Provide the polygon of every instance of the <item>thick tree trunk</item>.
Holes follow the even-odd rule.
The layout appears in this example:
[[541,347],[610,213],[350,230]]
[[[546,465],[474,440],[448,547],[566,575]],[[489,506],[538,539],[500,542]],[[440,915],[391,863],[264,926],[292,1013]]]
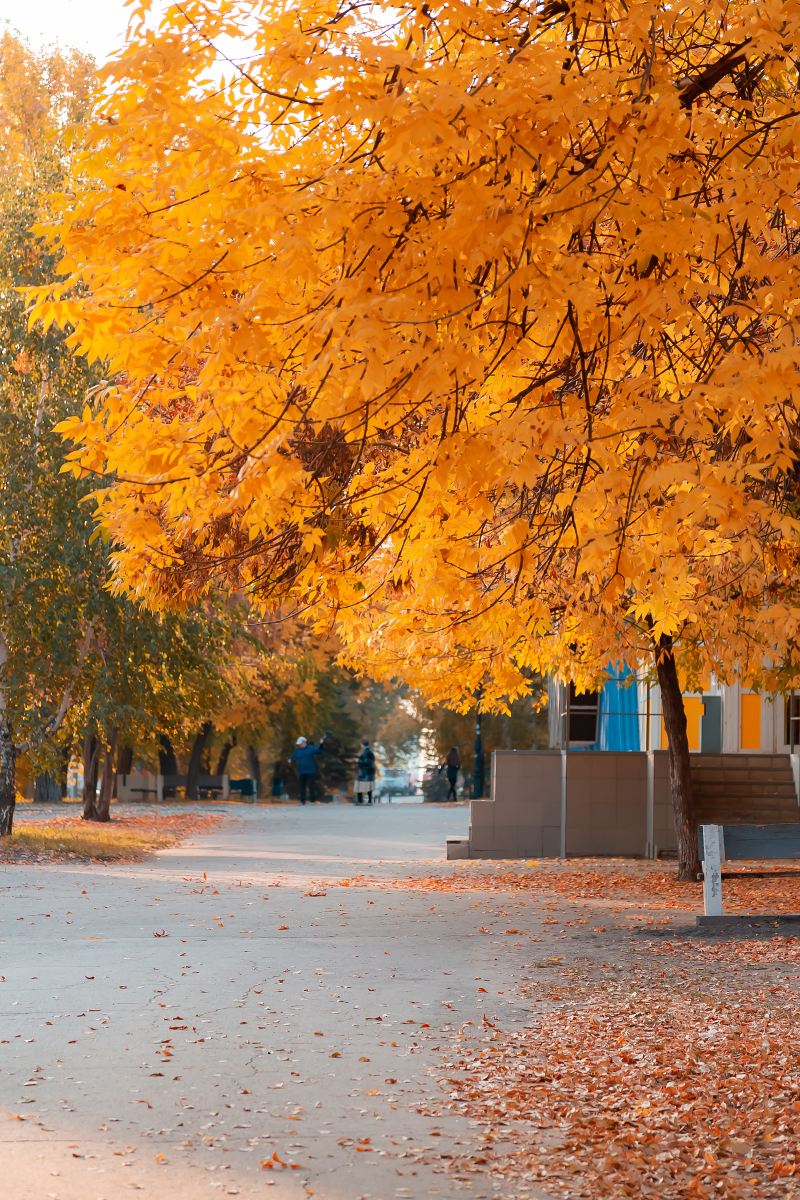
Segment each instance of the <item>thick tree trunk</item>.
[[[159,734],[159,773],[163,776],[174,776],[178,774],[178,766],[176,756],[170,740],[165,734]],[[174,798],[176,793],[175,787],[164,787],[164,798]]]
[[114,788],[115,774],[116,749],[118,737],[118,731],[115,727],[106,739],[103,767],[99,797],[95,805],[95,821],[106,822],[110,820],[110,805]]
[[83,820],[96,820],[97,790],[100,750],[100,743],[93,726],[86,730],[83,745]]
[[47,771],[35,777],[34,781],[33,800],[37,803],[60,803],[62,796],[60,781],[53,771]]
[[199,776],[201,772],[201,766],[205,749],[213,731],[212,722],[204,722],[194,740],[190,754],[187,770],[186,791],[186,799],[195,800],[199,799]]
[[693,811],[692,782],[685,710],[675,662],[672,639],[662,635],[655,655],[661,695],[663,719],[668,741],[669,769],[671,793],[678,845],[678,878],[683,881],[692,881],[697,879],[701,871],[698,840],[698,826]]
[[[126,775],[130,774],[132,770],[134,750],[132,746],[125,744],[121,744],[119,750],[117,760],[117,774]],[[116,799],[116,784],[114,794]]]
[[215,774],[220,776],[225,774],[230,753],[235,743],[231,740],[227,740],[224,744],[220,751]]
[[12,835],[16,800],[16,749],[14,745],[12,729],[6,716],[3,712],[0,716],[0,836],[8,836]]
[[262,781],[260,761],[258,754],[254,746],[248,744],[247,751],[247,758],[249,774],[255,785],[255,800],[261,799],[262,794]]

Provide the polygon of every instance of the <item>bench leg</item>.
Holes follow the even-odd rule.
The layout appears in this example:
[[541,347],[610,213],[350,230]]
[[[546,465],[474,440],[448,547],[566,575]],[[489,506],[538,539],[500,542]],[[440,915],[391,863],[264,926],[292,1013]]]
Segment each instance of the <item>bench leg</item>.
[[721,825],[702,825],[704,855],[703,878],[704,911],[706,915],[718,916],[723,914],[721,866],[723,855],[723,830]]

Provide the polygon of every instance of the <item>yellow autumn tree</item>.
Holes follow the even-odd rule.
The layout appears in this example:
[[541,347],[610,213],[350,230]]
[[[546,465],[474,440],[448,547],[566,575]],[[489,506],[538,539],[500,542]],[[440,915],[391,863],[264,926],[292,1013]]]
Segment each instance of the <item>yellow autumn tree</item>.
[[135,2],[127,48],[109,65],[88,144],[45,232],[61,248],[63,279],[35,295],[35,318],[71,325],[74,350],[105,363],[108,384],[62,432],[74,442],[73,470],[97,476],[99,517],[117,544],[118,585],[155,606],[194,596],[220,580],[264,607],[290,601],[322,623],[333,616],[353,658],[456,704],[480,691],[487,708],[525,691],[532,671],[555,671],[587,686],[614,660],[657,672],[663,696],[683,876],[698,868],[681,685],[704,672],[761,679],[797,664],[798,609],[795,602],[798,282],[798,4],[781,0],[561,0],[361,4],[320,0],[183,0],[159,16]]

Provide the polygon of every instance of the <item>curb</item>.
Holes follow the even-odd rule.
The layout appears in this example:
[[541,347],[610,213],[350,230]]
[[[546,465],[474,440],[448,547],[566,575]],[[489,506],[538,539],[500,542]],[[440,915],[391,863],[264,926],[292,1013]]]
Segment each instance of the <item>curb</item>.
[[787,927],[794,929],[800,934],[800,914],[744,915],[722,915],[718,916],[700,915],[696,918],[697,928],[709,931],[720,930],[734,930],[746,928],[775,930],[780,928]]

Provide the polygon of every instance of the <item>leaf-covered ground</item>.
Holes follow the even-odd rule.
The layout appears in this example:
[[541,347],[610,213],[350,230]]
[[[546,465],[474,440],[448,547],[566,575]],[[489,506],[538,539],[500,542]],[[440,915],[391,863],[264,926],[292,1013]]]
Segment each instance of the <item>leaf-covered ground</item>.
[[[539,1184],[549,1195],[579,1198],[722,1196],[726,1198],[788,1197],[799,1183],[800,1067],[798,1061],[797,992],[784,987],[751,988],[716,980],[713,988],[700,974],[690,981],[672,969],[657,980],[646,977],[571,984],[559,990],[560,1001],[522,1031],[486,1028],[483,1038],[467,1035],[446,1069],[453,1108],[481,1121],[487,1127],[487,1162],[510,1178]],[[515,1148],[495,1151],[492,1146],[514,1140]]]
[[[467,1021],[454,1036],[442,1074],[449,1109],[469,1117],[483,1130],[484,1152],[451,1165],[461,1177],[488,1171],[506,1181],[508,1196],[617,1200],[624,1198],[774,1200],[800,1194],[800,939],[777,931],[710,934],[695,931],[694,916],[703,909],[700,885],[678,884],[672,868],[653,863],[590,860],[517,864],[458,864],[440,873],[390,881],[389,887],[472,895],[476,911],[487,913],[478,933],[512,938],[524,961],[519,997],[525,1017],[511,1021],[487,1015],[479,1027]],[[725,903],[731,913],[800,913],[800,871],[788,864],[756,864],[724,881]],[[341,881],[355,887],[366,880]]]
[[57,817],[47,820],[26,818],[23,814],[16,818],[14,834],[9,838],[0,838],[0,862],[29,864],[68,861],[137,861],[154,851],[169,848],[185,838],[210,831],[223,819],[220,815],[188,812],[179,814],[149,814],[116,816],[108,823],[84,822],[78,814]]
[[[546,902],[586,902],[607,905],[611,912],[629,912],[635,916],[646,913],[651,920],[661,912],[702,913],[702,883],[679,883],[674,864],[624,859],[571,859],[564,863],[558,860],[531,860],[522,865],[456,865],[448,871],[396,882],[395,886],[408,886],[439,892],[497,890],[513,893],[529,893]],[[723,872],[725,909],[731,913],[774,914],[800,913],[800,864],[793,862],[732,864],[728,873]],[[341,883],[352,886],[374,884],[373,880],[361,876]]]

